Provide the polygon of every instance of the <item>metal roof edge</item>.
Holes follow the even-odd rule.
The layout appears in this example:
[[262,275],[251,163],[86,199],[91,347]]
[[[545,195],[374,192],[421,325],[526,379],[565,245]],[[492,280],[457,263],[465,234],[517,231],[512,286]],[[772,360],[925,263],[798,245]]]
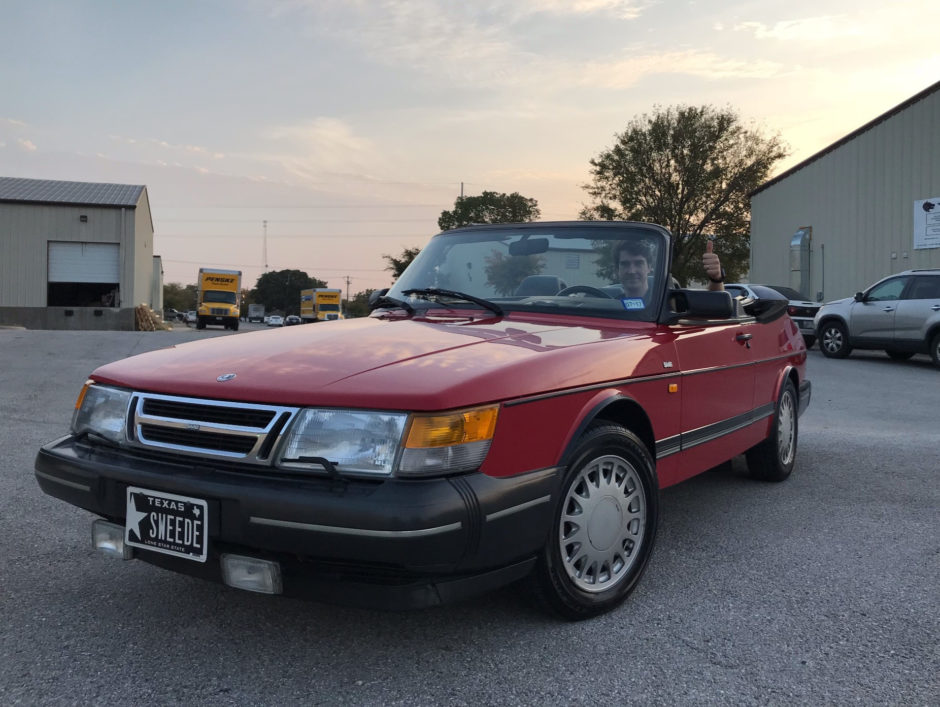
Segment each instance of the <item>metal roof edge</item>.
[[873,128],[940,89],[940,80],[930,86],[887,111],[852,132],[759,186],[748,194],[749,198],[785,179],[800,170]]

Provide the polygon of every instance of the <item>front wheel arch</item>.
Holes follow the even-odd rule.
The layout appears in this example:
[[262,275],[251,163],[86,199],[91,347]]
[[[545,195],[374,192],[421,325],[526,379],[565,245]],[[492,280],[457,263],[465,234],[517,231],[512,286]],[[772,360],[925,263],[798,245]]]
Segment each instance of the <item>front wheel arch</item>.
[[559,466],[567,466],[573,461],[573,456],[582,437],[592,425],[605,423],[614,424],[628,430],[640,439],[652,457],[656,458],[656,443],[651,421],[646,412],[636,400],[618,393],[598,401],[588,410],[575,430],[562,453],[558,462]]

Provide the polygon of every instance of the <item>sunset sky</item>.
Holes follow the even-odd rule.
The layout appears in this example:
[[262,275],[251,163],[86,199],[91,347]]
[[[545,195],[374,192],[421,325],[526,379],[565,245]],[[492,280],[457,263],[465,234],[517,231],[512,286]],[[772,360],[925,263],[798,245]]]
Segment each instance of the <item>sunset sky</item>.
[[461,193],[516,192],[537,200],[545,220],[574,219],[585,201],[590,159],[611,146],[630,120],[659,106],[686,104],[734,108],[745,122],[766,135],[779,134],[792,150],[778,172],[804,159],[940,79],[940,11],[934,1],[804,1],[494,0],[449,3],[442,0],[123,0],[0,0],[0,176],[147,185],[154,223],[156,253],[162,256],[166,282],[193,283],[201,265],[242,269],[249,287],[264,270],[299,269],[350,291],[391,284],[382,255],[421,245],[437,231],[437,218]]

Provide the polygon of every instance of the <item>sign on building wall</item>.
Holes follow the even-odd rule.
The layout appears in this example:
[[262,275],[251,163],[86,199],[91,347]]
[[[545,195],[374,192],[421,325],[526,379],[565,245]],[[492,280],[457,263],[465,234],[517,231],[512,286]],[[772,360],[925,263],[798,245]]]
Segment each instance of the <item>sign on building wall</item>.
[[940,248],[940,196],[928,199],[915,201],[913,217],[914,228],[913,249],[921,249]]

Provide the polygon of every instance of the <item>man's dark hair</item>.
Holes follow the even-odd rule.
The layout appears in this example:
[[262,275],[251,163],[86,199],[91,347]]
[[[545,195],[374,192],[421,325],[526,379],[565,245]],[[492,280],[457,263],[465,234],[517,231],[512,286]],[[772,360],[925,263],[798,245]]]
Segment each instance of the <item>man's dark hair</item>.
[[621,252],[625,251],[634,256],[639,255],[645,258],[648,267],[653,268],[653,260],[652,247],[648,241],[644,240],[632,240],[620,240],[614,247],[613,253],[615,268],[619,267]]

